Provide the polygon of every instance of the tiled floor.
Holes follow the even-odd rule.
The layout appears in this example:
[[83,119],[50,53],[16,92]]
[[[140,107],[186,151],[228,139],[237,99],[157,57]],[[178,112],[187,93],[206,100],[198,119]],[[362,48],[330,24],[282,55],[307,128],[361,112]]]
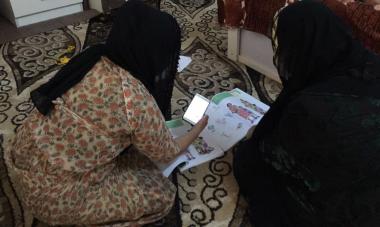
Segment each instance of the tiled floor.
[[42,22],[19,28],[17,28],[10,22],[4,17],[0,16],[0,44],[17,39],[24,37],[33,35],[42,32],[65,26],[77,22],[87,20],[97,15],[99,12],[95,10],[86,10],[86,11],[54,19],[47,21]]

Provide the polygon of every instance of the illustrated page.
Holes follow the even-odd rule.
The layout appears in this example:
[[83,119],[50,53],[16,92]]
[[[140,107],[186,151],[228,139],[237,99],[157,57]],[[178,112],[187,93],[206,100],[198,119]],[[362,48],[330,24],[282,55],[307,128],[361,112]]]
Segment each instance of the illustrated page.
[[226,151],[246,136],[249,130],[255,127],[269,108],[268,106],[249,95],[239,89],[235,89],[231,91],[220,93],[214,96],[206,113],[209,117],[209,121],[207,127],[201,134],[205,139],[211,143],[216,144],[224,151]]
[[[174,169],[178,166],[182,172],[183,171],[223,155],[223,151],[217,146],[208,142],[207,143],[201,135],[189,147],[186,152],[185,152],[170,163],[166,164],[158,164],[158,166],[162,171],[165,176],[169,176]],[[171,132],[174,138],[181,136],[187,133],[191,129],[191,125],[181,119],[176,119],[171,121],[165,122]]]

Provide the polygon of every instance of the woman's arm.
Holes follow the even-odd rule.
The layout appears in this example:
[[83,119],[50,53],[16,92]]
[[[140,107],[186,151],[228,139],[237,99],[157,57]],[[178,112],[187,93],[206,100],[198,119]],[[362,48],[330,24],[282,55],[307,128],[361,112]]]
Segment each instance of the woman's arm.
[[182,136],[175,139],[175,140],[179,146],[181,151],[185,151],[190,145],[196,139],[206,126],[208,122],[208,116],[205,116],[186,134]]
[[153,97],[139,81],[131,76],[125,76],[123,79],[123,90],[126,107],[125,106],[126,115],[132,136],[132,144],[141,152],[155,162],[170,162],[189,146],[198,136],[207,124],[208,117],[203,118],[199,123],[194,126],[192,130],[185,135],[176,139],[174,139],[165,124],[165,120]]

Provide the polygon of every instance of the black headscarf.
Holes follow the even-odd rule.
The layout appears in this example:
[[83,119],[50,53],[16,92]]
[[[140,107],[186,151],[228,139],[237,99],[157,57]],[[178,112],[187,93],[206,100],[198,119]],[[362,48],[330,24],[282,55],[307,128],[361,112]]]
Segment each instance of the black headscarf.
[[255,130],[253,138],[256,142],[275,128],[281,116],[282,111],[286,106],[293,95],[302,90],[308,87],[332,78],[341,76],[354,77],[362,77],[365,66],[368,59],[369,53],[358,41],[353,38],[351,31],[334,13],[321,3],[311,0],[305,0],[289,5],[279,12],[275,21],[276,27],[274,31],[272,43],[274,47],[274,63],[278,69],[279,75],[283,85],[283,90]]
[[[267,226],[276,224],[286,226],[313,226],[309,224],[299,224],[306,216],[307,222],[315,219],[315,226],[322,226],[323,219],[318,215],[312,216],[304,209],[298,209],[298,205],[293,207],[285,205],[290,203],[288,187],[284,187],[284,180],[286,185],[293,184],[297,185],[299,182],[291,178],[284,177],[279,171],[275,171],[272,165],[262,160],[267,159],[271,154],[263,152],[267,148],[271,148],[274,137],[284,130],[279,130],[281,118],[287,109],[287,105],[303,91],[318,88],[320,92],[356,94],[362,95],[366,90],[370,78],[372,66],[378,65],[374,72],[380,72],[380,61],[360,45],[358,41],[354,40],[348,27],[324,5],[315,1],[304,0],[287,6],[280,11],[275,21],[273,41],[275,55],[274,62],[278,70],[283,85],[283,89],[279,96],[257,126],[250,140],[242,142],[234,155],[234,173],[242,194],[246,196],[251,206],[253,221],[259,226]],[[276,219],[268,221],[268,213],[276,213]],[[278,142],[283,143],[283,139],[294,135],[284,135]],[[372,88],[371,96],[375,93]],[[292,151],[294,157],[296,151]]]
[[177,67],[180,49],[180,29],[175,19],[168,14],[146,5],[142,1],[136,0],[129,0],[116,12],[114,22],[108,38],[105,44],[93,46],[87,49],[75,57],[66,65],[51,79],[46,83],[31,93],[32,100],[36,107],[42,114],[47,115],[53,107],[52,101],[59,97],[76,84],[81,81],[86,74],[98,61],[101,56],[105,56],[121,67],[127,70],[136,78],[140,80],[154,97],[166,118],[170,118],[170,103],[175,75],[177,71]]

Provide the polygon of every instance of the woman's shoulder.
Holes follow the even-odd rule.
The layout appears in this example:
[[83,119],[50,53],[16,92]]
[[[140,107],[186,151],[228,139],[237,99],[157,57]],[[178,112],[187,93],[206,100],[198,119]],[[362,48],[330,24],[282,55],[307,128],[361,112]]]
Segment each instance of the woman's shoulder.
[[128,71],[118,65],[111,60],[107,57],[105,56],[101,56],[101,57],[97,63],[94,66],[95,69],[99,68],[108,71],[106,72],[121,73],[128,73]]
[[[345,149],[359,149],[364,145],[359,142],[353,141],[358,138],[366,138],[368,144],[375,144],[378,138],[380,131],[380,99],[372,97],[335,93],[328,91],[304,91],[294,95],[282,113],[278,125],[279,135],[281,135],[282,141],[292,140],[297,147],[308,149],[308,147],[318,148],[320,145],[327,144],[332,148],[338,148],[334,145],[342,145]],[[345,146],[350,143],[351,148]],[[380,143],[375,146],[380,148]],[[300,144],[299,141],[305,141]],[[327,148],[322,146],[323,149]]]
[[303,90],[299,92],[291,98],[289,104],[284,112],[289,115],[294,116],[303,117],[306,121],[314,119],[327,124],[336,122],[337,125],[346,124],[346,125],[355,124],[362,121],[375,114],[380,116],[380,85],[379,81],[365,81],[356,79],[338,78],[338,77],[318,84]]
[[140,86],[141,82],[131,73],[126,69],[125,69],[112,61],[112,60],[105,56],[104,57],[103,55],[94,67],[96,72],[97,69],[101,71],[101,73],[106,73],[115,75],[120,78],[122,82],[128,82],[122,84],[129,84],[133,86]]

